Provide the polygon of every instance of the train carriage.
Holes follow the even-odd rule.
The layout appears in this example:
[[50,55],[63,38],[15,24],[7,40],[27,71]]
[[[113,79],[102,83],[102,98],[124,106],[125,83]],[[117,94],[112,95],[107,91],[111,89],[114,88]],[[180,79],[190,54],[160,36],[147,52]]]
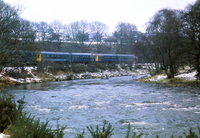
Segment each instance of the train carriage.
[[43,62],[47,61],[56,62],[61,62],[66,61],[64,62],[69,62],[71,61],[71,57],[70,53],[58,52],[40,52],[37,56],[37,61],[45,61]]
[[92,54],[90,53],[72,53],[71,56],[71,62],[84,62],[85,63],[94,61],[94,58]]
[[132,55],[126,55],[121,54],[117,55],[118,57],[118,61],[121,62],[132,62],[133,64],[134,60],[134,57],[136,56]]

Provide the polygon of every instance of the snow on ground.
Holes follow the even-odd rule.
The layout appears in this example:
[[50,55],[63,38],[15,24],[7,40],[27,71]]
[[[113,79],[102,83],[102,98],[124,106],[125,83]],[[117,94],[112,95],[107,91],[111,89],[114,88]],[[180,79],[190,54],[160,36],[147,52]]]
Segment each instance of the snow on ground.
[[2,132],[0,135],[0,138],[9,138],[11,136],[7,135],[4,135]]
[[[188,80],[196,80],[195,74],[196,76],[197,72],[195,71],[194,71],[190,73],[182,73],[174,77],[177,78]],[[150,78],[149,81],[158,81],[163,80],[167,78],[167,75],[160,74],[162,75],[156,75]]]
[[148,80],[151,81],[158,81],[163,80],[167,78],[167,75],[156,75],[152,77]]
[[196,76],[197,72],[198,71],[194,71],[190,73],[185,73],[175,76],[177,78],[182,78],[188,80],[196,80],[195,74]]
[[[34,77],[30,78],[25,78],[27,79],[20,78],[16,78],[18,79],[11,77],[8,78],[14,82],[21,83],[21,84],[24,83],[41,82],[41,79],[40,79],[36,76],[33,74],[33,70],[34,71],[38,68],[36,67],[24,67],[24,68],[27,72],[27,74],[30,74]],[[19,67],[20,68],[12,67],[5,67],[3,70],[3,72],[1,72],[0,77],[1,78],[3,73],[4,76],[6,72],[7,71],[12,71],[10,70],[21,73],[21,69],[23,68]]]

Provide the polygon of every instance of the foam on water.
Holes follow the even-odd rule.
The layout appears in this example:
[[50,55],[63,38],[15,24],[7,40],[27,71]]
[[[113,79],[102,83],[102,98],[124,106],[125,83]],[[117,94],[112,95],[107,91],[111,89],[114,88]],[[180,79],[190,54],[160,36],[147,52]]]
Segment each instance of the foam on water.
[[39,105],[31,105],[30,107],[41,112],[50,112],[52,110],[48,108],[41,108],[41,106]]
[[106,104],[109,104],[111,102],[109,101],[102,101],[100,102],[95,102],[95,104],[97,104],[99,106]]
[[70,110],[81,109],[88,109],[89,106],[85,105],[74,105],[69,107]]

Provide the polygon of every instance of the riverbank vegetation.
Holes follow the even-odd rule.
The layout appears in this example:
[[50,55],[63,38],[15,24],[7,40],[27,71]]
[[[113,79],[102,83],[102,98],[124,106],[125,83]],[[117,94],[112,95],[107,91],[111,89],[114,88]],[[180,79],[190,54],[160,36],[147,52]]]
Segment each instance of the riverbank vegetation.
[[[48,120],[45,122],[41,122],[39,119],[35,120],[35,118],[30,116],[29,114],[24,112],[23,110],[26,105],[24,99],[25,98],[19,99],[16,103],[13,95],[9,95],[5,93],[1,93],[0,96],[0,108],[1,112],[0,117],[0,131],[6,135],[10,135],[11,138],[36,138],[34,137],[41,138],[59,138],[68,137],[64,135],[65,126],[60,127],[58,123],[57,122],[57,127],[56,129],[52,129],[48,124]],[[104,120],[102,128],[98,125],[95,127],[91,126],[87,126],[88,133],[90,133],[91,137],[96,138],[111,138],[114,134],[113,132],[114,128],[109,122],[105,121]],[[124,137],[127,138],[139,138],[144,134],[140,133],[132,132],[131,126],[129,122],[126,134]],[[194,131],[190,128],[189,132],[190,133],[186,132],[183,133],[184,137],[189,138],[200,138],[200,127],[197,127],[198,131]],[[82,133],[76,135],[75,138],[84,138],[85,132],[83,129]],[[170,137],[173,138],[173,136]],[[179,137],[182,138],[182,136]]]

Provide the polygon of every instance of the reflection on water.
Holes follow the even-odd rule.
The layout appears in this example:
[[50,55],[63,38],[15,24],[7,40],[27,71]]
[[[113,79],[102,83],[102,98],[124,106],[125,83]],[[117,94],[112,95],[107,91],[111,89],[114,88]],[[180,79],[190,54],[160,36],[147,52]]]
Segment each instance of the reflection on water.
[[[25,110],[44,121],[48,118],[50,120],[49,125],[56,129],[56,123],[58,119],[60,125],[67,125],[65,132],[66,133],[65,137],[74,137],[76,133],[80,133],[87,126],[94,125],[102,125],[103,120],[108,120],[114,127],[114,138],[118,138],[125,137],[129,122],[134,129],[132,131],[144,133],[143,137],[156,137],[156,135],[163,137],[182,135],[184,131],[188,131],[190,127],[195,128],[200,125],[200,90],[194,88],[191,93],[189,88],[175,88],[171,87],[167,88],[163,88],[157,85],[147,84],[135,81],[130,75],[125,77],[116,77],[108,79],[98,79],[76,80],[61,82],[55,82],[18,86],[8,90],[9,93],[13,93],[16,97],[16,101],[25,95],[25,99],[27,105]],[[87,138],[87,129],[85,135]]]

